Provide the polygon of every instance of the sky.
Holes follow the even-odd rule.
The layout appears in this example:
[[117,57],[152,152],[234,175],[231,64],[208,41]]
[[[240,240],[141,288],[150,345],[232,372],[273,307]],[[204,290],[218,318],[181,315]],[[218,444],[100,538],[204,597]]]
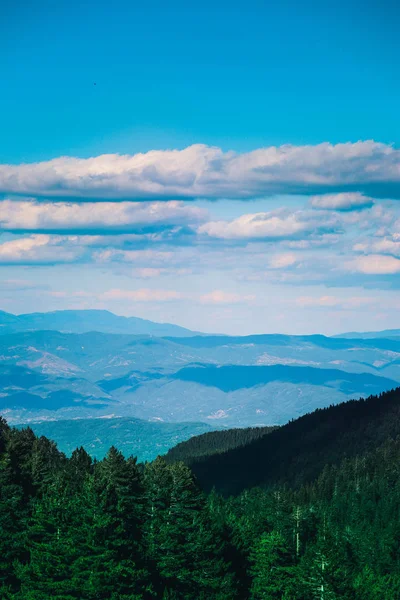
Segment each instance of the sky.
[[176,323],[196,330],[236,334],[263,333],[325,333],[400,328],[400,78],[398,74],[400,12],[393,1],[278,2],[182,2],[63,2],[4,1],[0,8],[0,310],[17,313],[75,308],[102,308],[120,314]]

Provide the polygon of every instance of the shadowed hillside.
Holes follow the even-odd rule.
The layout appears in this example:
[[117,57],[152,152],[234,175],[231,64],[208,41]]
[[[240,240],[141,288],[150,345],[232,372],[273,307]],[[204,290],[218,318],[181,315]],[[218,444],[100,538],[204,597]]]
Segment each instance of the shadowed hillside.
[[240,428],[209,432],[199,435],[194,436],[190,439],[180,443],[169,450],[165,457],[168,462],[182,461],[187,462],[200,459],[202,457],[225,452],[231,449],[241,447],[274,431],[276,427],[255,427],[253,428]]
[[284,482],[293,486],[297,486],[317,478],[326,464],[337,464],[344,458],[362,454],[380,445],[388,438],[394,438],[400,434],[400,387],[391,391],[363,400],[347,402],[308,414],[242,447],[219,454],[188,462],[201,483],[208,490],[214,487],[225,494],[235,494],[246,488],[257,486],[269,486]]

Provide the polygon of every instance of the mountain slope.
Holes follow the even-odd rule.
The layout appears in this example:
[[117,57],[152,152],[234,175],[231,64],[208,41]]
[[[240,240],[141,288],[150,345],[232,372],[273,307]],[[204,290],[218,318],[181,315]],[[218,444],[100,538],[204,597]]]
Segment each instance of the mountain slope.
[[298,384],[323,385],[338,389],[344,393],[351,394],[356,392],[361,394],[376,393],[396,386],[396,381],[366,373],[360,374],[349,373],[336,369],[317,369],[305,366],[300,367],[283,365],[265,366],[233,366],[227,365],[221,366],[205,365],[200,367],[185,367],[173,375],[174,378],[184,381],[190,381],[217,388],[225,392],[231,392],[239,389],[250,388],[260,385],[264,385],[276,381],[284,381],[288,383]]
[[22,314],[17,316],[0,311],[0,332],[8,333],[16,331],[52,330],[70,333],[84,333],[94,331],[124,334],[164,336],[192,336],[193,332],[177,325],[165,323],[158,323],[135,317],[118,316],[106,310],[60,310],[55,312]]
[[[351,349],[356,344],[361,342],[362,347],[375,347],[385,349],[392,349],[398,347],[399,340],[391,340],[383,335],[377,335],[369,340],[363,336],[368,334],[354,334],[350,337],[352,334],[345,334],[338,336],[328,337],[320,334],[302,335],[270,334],[257,334],[245,336],[209,335],[195,335],[181,340],[177,340],[180,344],[196,348],[212,348],[226,346],[242,346],[250,347],[256,345],[264,345],[276,347],[284,347],[289,348],[295,345],[306,344],[325,349],[337,350]],[[170,341],[175,341],[174,336],[166,336]],[[391,330],[395,332],[398,330]]]
[[22,421],[30,422],[42,418],[53,418],[62,414],[74,416],[78,413],[82,416],[95,416],[97,412],[102,411],[110,412],[109,406],[113,407],[115,404],[112,398],[94,384],[81,377],[63,373],[63,376],[26,367],[21,365],[7,364],[3,355],[0,365],[0,412],[11,423]]
[[326,464],[339,464],[344,458],[362,454],[382,444],[389,437],[396,438],[400,433],[400,388],[363,400],[349,402],[313,412],[298,419],[243,447],[220,454],[189,462],[194,472],[203,486],[209,490],[214,487],[225,494],[237,494],[243,489],[255,486],[269,486],[284,482],[296,486],[316,479]]
[[188,440],[180,443],[175,446],[168,451],[164,458],[169,463],[180,461],[187,463],[194,462],[204,457],[225,452],[232,449],[244,446],[256,439],[258,439],[270,433],[277,428],[274,427],[254,427],[250,428],[243,428],[227,429],[209,432],[199,435],[194,436]]

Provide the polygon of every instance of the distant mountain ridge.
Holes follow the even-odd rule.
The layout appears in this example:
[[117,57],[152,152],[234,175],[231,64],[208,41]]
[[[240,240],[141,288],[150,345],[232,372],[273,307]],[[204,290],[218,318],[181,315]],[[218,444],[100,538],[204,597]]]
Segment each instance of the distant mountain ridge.
[[334,338],[351,339],[370,339],[391,338],[395,337],[396,338],[400,338],[400,329],[390,329],[388,330],[377,331],[365,332],[348,332],[334,336]]
[[192,336],[197,333],[178,325],[166,323],[159,323],[135,317],[129,317],[119,316],[106,310],[61,310],[53,312],[31,313],[15,315],[0,310],[0,334],[27,331],[51,330],[67,333],[86,333],[94,331],[105,333],[141,335],[153,335],[158,337],[169,336],[183,337]]
[[[361,337],[369,334],[343,334],[331,337],[320,334],[300,335],[276,334],[256,334],[244,336],[212,335],[197,335],[189,336],[179,340],[179,344],[195,348],[215,348],[228,345],[231,346],[246,346],[269,345],[277,347],[289,347],[296,343],[305,342],[310,343],[321,348],[328,348],[334,350],[342,350],[351,348],[358,341],[362,341],[364,346],[379,347],[386,349],[392,348],[397,350],[400,336],[400,330],[389,330],[394,332],[399,331],[399,336],[394,335],[390,336],[379,335],[368,337]],[[170,341],[177,340],[172,336],[164,336]]]
[[206,422],[213,428],[279,425],[310,411],[353,398],[363,397],[396,387],[400,384],[400,339],[352,340],[319,336],[284,336],[272,335],[248,336],[243,338],[224,336],[162,337],[147,335],[108,334],[99,332],[79,333],[63,333],[56,331],[22,331],[0,335],[0,410],[10,423],[31,422],[48,419],[89,418],[110,415],[168,422]]
[[82,333],[97,332],[113,334],[152,335],[159,337],[165,337],[174,342],[174,338],[188,338],[187,345],[194,347],[218,347],[227,343],[231,345],[244,344],[263,344],[267,342],[277,346],[289,344],[293,340],[304,340],[309,339],[318,345],[326,346],[326,340],[358,340],[400,338],[400,329],[392,329],[379,331],[357,332],[346,332],[330,336],[326,336],[318,334],[306,335],[291,335],[274,333],[258,334],[239,336],[213,333],[209,334],[191,330],[175,324],[156,322],[137,317],[128,317],[117,315],[107,310],[91,309],[82,310],[60,310],[45,312],[26,313],[17,315],[0,310],[0,334],[27,331],[38,331],[42,330],[59,331],[65,333]]
[[225,392],[231,392],[239,389],[250,388],[276,381],[283,381],[295,384],[325,385],[329,387],[337,388],[345,393],[352,394],[360,392],[364,395],[367,390],[373,393],[378,393],[396,386],[396,381],[366,373],[359,374],[346,372],[336,369],[317,369],[305,366],[289,366],[280,364],[271,366],[233,366],[225,365],[221,366],[205,365],[183,368],[173,375],[175,379],[194,382],[207,386],[215,387]]

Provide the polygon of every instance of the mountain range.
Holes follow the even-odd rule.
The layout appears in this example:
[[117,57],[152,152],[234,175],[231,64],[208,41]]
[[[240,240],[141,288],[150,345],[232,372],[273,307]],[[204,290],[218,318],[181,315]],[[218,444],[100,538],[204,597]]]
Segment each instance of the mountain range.
[[345,333],[335,336],[335,337],[355,339],[355,338],[364,339],[386,338],[395,337],[400,338],[400,329],[391,329],[389,330],[378,331],[366,332],[351,332]]
[[[174,325],[161,325],[133,318],[118,317],[106,311],[58,311],[17,316],[0,312],[0,412],[11,424],[52,422],[51,436],[58,440],[55,432],[56,424],[77,419],[80,427],[96,428],[88,420],[102,416],[102,429],[115,427],[114,419],[130,419],[130,436],[142,430],[141,422],[176,424],[204,425],[204,431],[226,428],[282,425],[309,412],[354,398],[364,397],[395,388],[400,382],[400,337],[328,337],[321,335],[296,336],[275,334],[240,336],[195,334],[183,329],[177,333]],[[129,334],[129,326],[149,327],[145,333]],[[94,327],[108,329],[124,327],[124,333],[90,330]]]
[[97,331],[105,333],[165,336],[189,336],[195,333],[180,326],[166,323],[157,323],[136,317],[129,317],[119,316],[105,310],[59,310],[59,311],[40,313],[32,313],[15,315],[0,310],[0,332],[7,333],[22,331],[53,330],[68,333],[82,333]]

